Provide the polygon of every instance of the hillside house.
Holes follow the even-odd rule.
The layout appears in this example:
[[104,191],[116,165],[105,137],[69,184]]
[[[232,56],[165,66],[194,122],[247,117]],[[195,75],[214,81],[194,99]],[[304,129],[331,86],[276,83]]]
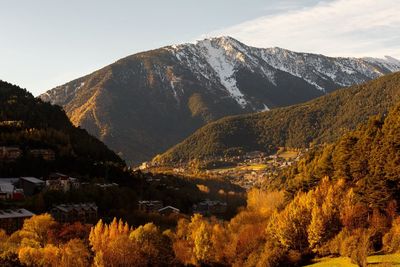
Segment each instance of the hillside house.
[[147,212],[157,212],[161,209],[163,208],[163,204],[161,201],[155,200],[145,200],[143,201],[139,201],[138,204],[138,208],[140,211]]
[[31,196],[40,192],[44,189],[45,185],[45,181],[42,180],[34,177],[21,177],[19,181],[19,185],[23,190],[25,195],[27,196]]
[[5,230],[9,235],[17,230],[21,229],[25,219],[29,218],[35,215],[35,214],[25,209],[9,209],[5,210],[0,210],[0,228]]
[[9,147],[3,146],[1,147],[0,148],[0,160],[7,161],[14,161],[18,159],[22,154],[22,150],[20,148],[16,147]]
[[180,212],[180,210],[179,209],[172,206],[168,206],[164,207],[158,210],[158,213],[165,216],[168,216],[172,214],[179,214]]
[[19,178],[0,178],[0,199],[3,200],[20,200],[24,198],[24,193],[22,189],[18,188],[17,187],[17,186],[19,182]]
[[145,170],[151,167],[151,162],[144,162],[139,166],[139,170]]
[[13,184],[9,183],[0,183],[0,199],[3,200],[8,200],[13,198],[13,195],[15,190],[15,186]]
[[70,223],[78,221],[84,223],[96,223],[98,218],[98,206],[94,203],[81,203],[77,204],[64,204],[56,205],[51,209],[50,213],[56,221],[63,223]]
[[70,177],[67,175],[59,173],[52,173],[52,175],[51,173],[46,181],[45,180],[47,190],[61,191],[66,192],[72,189],[77,189],[80,187],[80,183],[78,179],[76,178]]
[[46,161],[54,161],[55,159],[55,152],[51,149],[31,149],[30,151],[29,149],[29,154],[32,156],[36,158],[40,158]]
[[203,215],[217,215],[225,213],[227,209],[227,203],[225,202],[220,201],[216,200],[211,200],[207,199],[203,201],[193,205],[193,213],[199,213]]
[[105,189],[113,188],[117,188],[119,185],[116,183],[96,183],[95,185],[98,187]]

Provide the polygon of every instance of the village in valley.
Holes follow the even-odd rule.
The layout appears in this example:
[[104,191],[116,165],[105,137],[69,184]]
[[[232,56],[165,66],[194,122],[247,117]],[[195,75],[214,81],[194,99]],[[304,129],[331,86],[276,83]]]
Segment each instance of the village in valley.
[[160,166],[156,163],[146,162],[141,165],[139,169],[145,172],[167,172],[184,175],[203,176],[209,178],[221,178],[229,180],[230,182],[248,190],[255,187],[259,188],[270,179],[274,179],[278,177],[280,171],[291,166],[296,162],[300,160],[303,155],[309,150],[308,148],[302,149],[280,147],[275,154],[271,155],[261,151],[256,151],[245,153],[240,156],[226,156],[203,164],[201,163],[196,165],[205,165],[203,168],[193,167],[193,163],[188,165],[176,166],[172,168],[168,167]]
[[258,188],[269,179],[273,179],[277,178],[281,170],[291,166],[300,159],[306,150],[280,148],[276,154],[268,155],[266,153],[258,151],[250,152],[241,157],[241,156],[224,159],[223,160],[228,162],[232,162],[236,164],[236,166],[223,168],[211,169],[207,170],[206,172],[213,175],[217,175],[226,177],[233,183],[239,185],[247,190],[256,187]]
[[[0,198],[2,202],[0,209],[0,228],[5,229],[7,233],[11,233],[21,228],[25,219],[29,218],[37,214],[35,210],[32,210],[28,207],[44,206],[37,200],[39,195],[54,193],[60,195],[72,192],[89,192],[94,189],[106,195],[113,190],[123,190],[119,184],[114,182],[90,182],[59,172],[53,172],[48,175],[40,177],[29,176],[11,177],[0,177]],[[211,196],[197,199],[188,209],[182,210],[174,205],[174,200],[165,202],[155,194],[140,197],[136,202],[134,212],[143,216],[156,216],[170,218],[176,221],[181,217],[187,218],[192,214],[197,213],[208,216],[224,217],[229,209],[228,203],[221,194],[222,188],[218,193],[219,199],[212,197],[207,186],[201,183],[195,188],[203,195]],[[95,201],[80,202],[50,203],[46,209],[38,213],[47,212],[56,220],[61,223],[68,223],[79,222],[85,224],[95,224],[104,213]],[[12,163],[27,154],[31,157],[39,159],[45,162],[51,162],[55,160],[55,152],[50,149],[36,149],[25,152],[17,147],[8,147],[2,146],[0,150],[0,163]],[[144,186],[156,190],[168,191],[172,194],[183,194],[184,186],[170,181],[167,175],[154,176],[150,175],[144,179]],[[235,196],[236,192],[227,190],[226,196]],[[181,175],[180,170],[174,169],[177,175]],[[218,175],[225,175],[225,171],[219,171]],[[228,175],[235,175],[233,172]],[[141,170],[145,172],[149,170]]]

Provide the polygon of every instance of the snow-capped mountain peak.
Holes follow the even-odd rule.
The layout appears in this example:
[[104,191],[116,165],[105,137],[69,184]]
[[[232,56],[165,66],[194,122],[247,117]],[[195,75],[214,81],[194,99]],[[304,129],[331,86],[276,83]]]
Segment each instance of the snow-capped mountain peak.
[[40,97],[44,100],[56,104],[62,105],[73,123],[86,129],[92,134],[102,139],[114,150],[120,152],[130,161],[142,161],[148,159],[180,141],[199,127],[210,121],[229,115],[258,112],[299,103],[318,97],[342,87],[360,83],[400,69],[398,60],[388,57],[383,59],[326,57],[322,55],[296,52],[277,47],[269,48],[259,48],[248,46],[230,37],[224,36],[202,40],[195,43],[174,45],[129,56],[86,76],[77,79],[48,91]]

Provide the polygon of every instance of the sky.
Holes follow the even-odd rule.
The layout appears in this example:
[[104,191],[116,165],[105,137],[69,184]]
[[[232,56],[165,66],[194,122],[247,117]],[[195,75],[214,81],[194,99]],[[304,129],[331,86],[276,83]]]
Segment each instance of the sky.
[[123,57],[139,52],[173,44],[191,42],[209,37],[229,35],[249,45],[260,47],[270,47],[277,46],[297,51],[319,53],[331,56],[366,56],[381,57],[389,55],[400,59],[400,0],[203,0],[140,0],[34,0],[0,0],[0,79],[19,85],[37,95],[56,86],[90,73]]

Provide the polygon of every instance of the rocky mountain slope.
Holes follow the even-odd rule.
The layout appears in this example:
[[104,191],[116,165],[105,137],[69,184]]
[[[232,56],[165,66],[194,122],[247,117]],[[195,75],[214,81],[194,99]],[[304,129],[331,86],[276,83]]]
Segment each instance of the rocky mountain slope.
[[294,52],[279,48],[256,48],[248,46],[230,37],[221,37],[199,41],[194,44],[185,44],[166,47],[129,56],[86,76],[77,79],[48,91],[40,96],[41,99],[63,107],[74,124],[84,128],[103,141],[130,163],[137,163],[147,160],[182,140],[204,124],[225,116],[261,111],[303,102],[318,97],[342,87],[360,83],[400,69],[400,62],[390,57],[385,59],[363,58],[334,58],[321,55]]
[[246,152],[255,151],[274,152],[279,146],[292,147],[308,147],[311,143],[318,144],[333,141],[355,127],[360,123],[365,122],[370,116],[378,114],[385,114],[396,102],[400,101],[400,72],[381,77],[363,84],[340,90],[305,103],[276,109],[260,113],[234,116],[220,119],[203,127],[182,142],[155,159],[156,161],[167,164],[172,164],[189,161],[196,158],[208,160],[214,160],[225,155],[236,155]]

